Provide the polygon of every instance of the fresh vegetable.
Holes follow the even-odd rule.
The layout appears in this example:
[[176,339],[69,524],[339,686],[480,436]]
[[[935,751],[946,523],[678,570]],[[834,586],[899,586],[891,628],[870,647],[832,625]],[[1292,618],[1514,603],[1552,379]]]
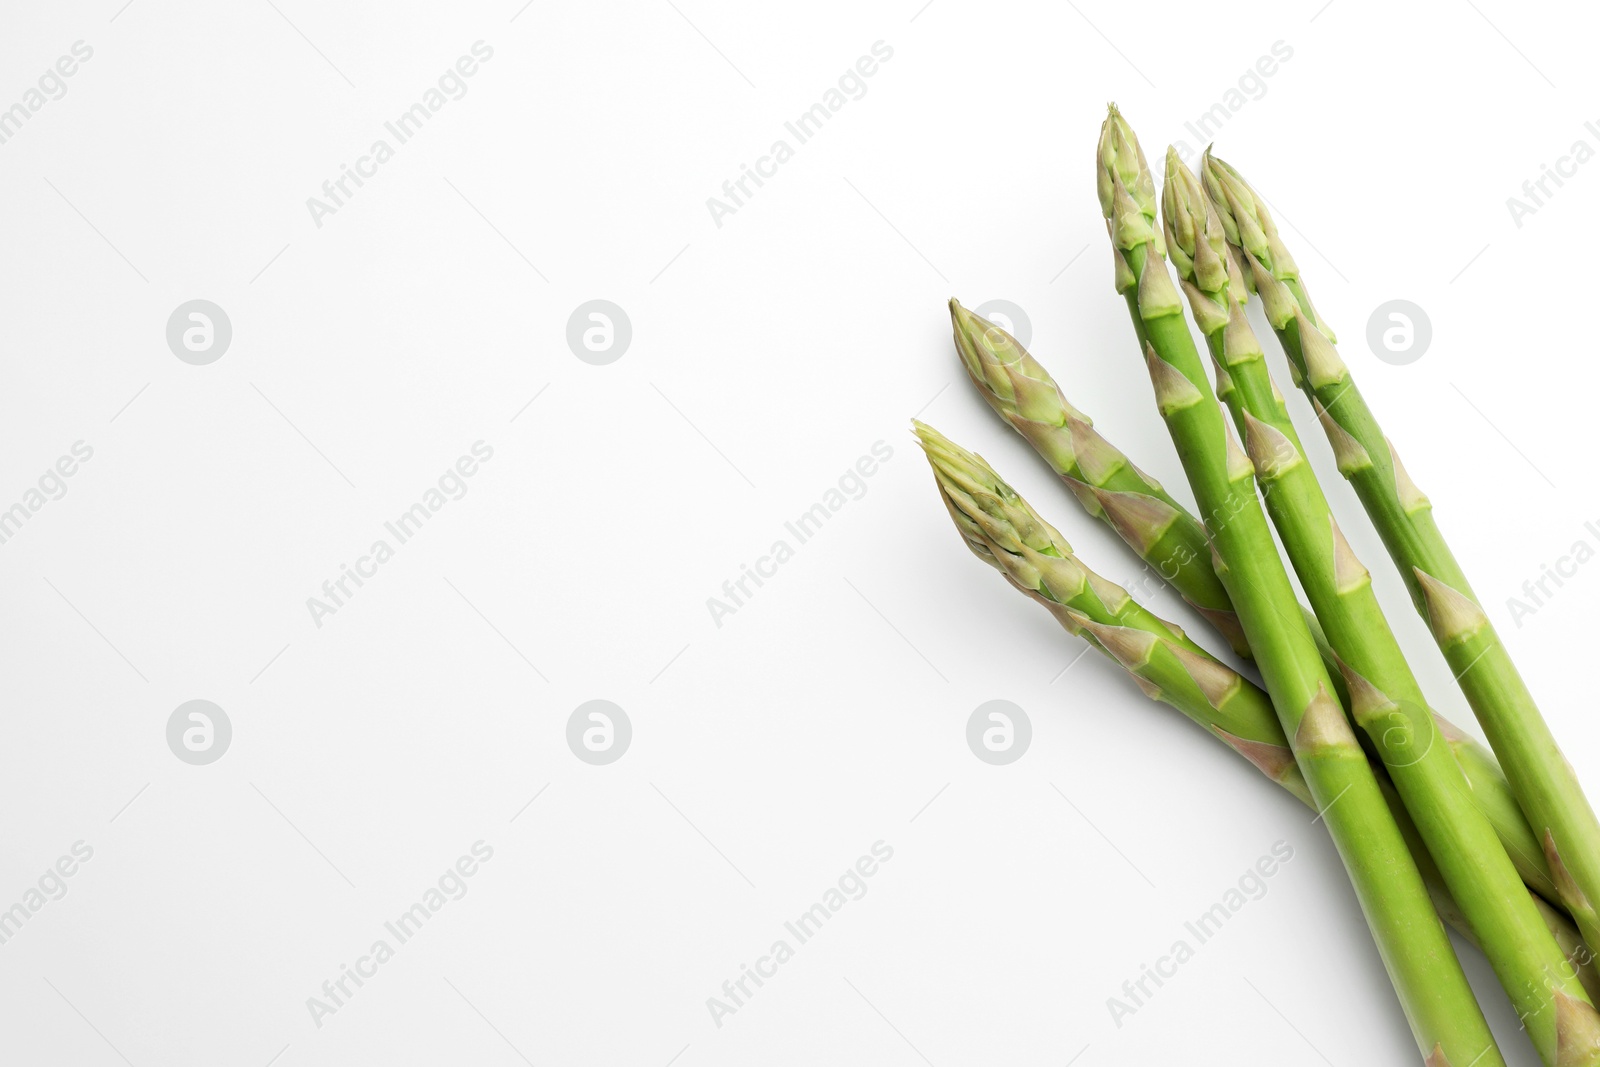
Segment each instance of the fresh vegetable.
[[1254,469],[1232,433],[1212,391],[1183,314],[1183,303],[1171,279],[1157,232],[1154,181],[1132,131],[1113,106],[1103,126],[1099,144],[1098,192],[1116,258],[1116,286],[1125,296],[1160,411],[1173,440],[1210,535],[1215,568],[1230,597],[1277,714],[1318,809],[1340,853],[1421,1052],[1458,1064],[1503,1062],[1371,768],[1333,694],[1333,686],[1306,626],[1254,489]]
[[1366,731],[1440,872],[1545,1064],[1600,1064],[1600,1020],[1576,976],[1565,974],[1565,958],[1523,888],[1517,873],[1490,824],[1472,800],[1467,779],[1440,734],[1431,711],[1377,600],[1369,574],[1341,533],[1266,364],[1264,353],[1230,286],[1223,226],[1195,177],[1169,149],[1163,193],[1164,235],[1195,318],[1205,336],[1220,379],[1227,379],[1226,400],[1254,466],[1268,514],[1333,649],[1349,690],[1351,717]]
[[[1142,608],[1126,590],[1095,573],[1076,556],[1070,544],[980,457],[956,444],[920,421],[913,426],[934,473],[946,509],[972,552],[1003,575],[1014,587],[1045,607],[1068,632],[1081,637],[1124,669],[1147,696],[1170,705],[1250,761],[1258,770],[1310,807],[1316,807],[1265,692],[1190,640],[1181,628]],[[1456,904],[1396,794],[1381,781],[1390,810],[1406,838],[1439,914],[1473,943],[1478,943],[1468,919]],[[1529,892],[1523,894],[1586,988],[1600,988],[1600,975],[1570,919]]]
[[1523,811],[1540,840],[1562,903],[1592,944],[1600,934],[1600,823],[1525,683],[1434,520],[1430,500],[1412,483],[1320,321],[1263,201],[1235,170],[1208,152],[1203,159],[1205,187],[1255,285],[1302,388],[1312,400],[1343,474],[1350,480],[1475,713]]

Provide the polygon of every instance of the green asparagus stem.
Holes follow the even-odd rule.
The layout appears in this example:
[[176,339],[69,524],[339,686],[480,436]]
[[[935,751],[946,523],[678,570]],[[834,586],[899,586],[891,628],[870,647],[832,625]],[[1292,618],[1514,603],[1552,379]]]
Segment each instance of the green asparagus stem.
[[[1147,696],[1171,706],[1250,761],[1261,772],[1311,808],[1316,809],[1266,692],[1193,644],[1179,627],[1140,607],[1125,590],[1088,569],[1059,534],[983,460],[919,421],[914,428],[932,467],[947,509],[971,552],[1001,573],[1013,586],[1048,609],[1067,631],[1084,639],[1124,669]],[[1405,836],[1439,914],[1471,942],[1475,937],[1392,789],[1382,782],[1390,809]],[[1528,894],[1585,987],[1600,988],[1600,978],[1587,947],[1566,915]]]
[[[1252,460],[1270,518],[1336,655],[1351,694],[1350,714],[1369,736],[1460,909],[1504,987],[1544,1063],[1600,1065],[1600,1018],[1537,911],[1490,823],[1474,803],[1466,777],[1439,732],[1432,713],[1377,600],[1370,577],[1340,531],[1265,362],[1264,353],[1230,288],[1223,226],[1198,181],[1169,148],[1162,199],[1165,241],[1179,270],[1181,284],[1216,363],[1231,382],[1225,398]],[[1566,1011],[1556,1010],[1561,995],[1573,1001]]]
[[[1406,839],[1440,918],[1468,942],[1481,950],[1482,946],[1445,885],[1444,880],[1392,784],[1386,778],[1379,781],[1402,834]],[[1600,993],[1600,969],[1596,965],[1594,954],[1583,941],[1577,928],[1566,914],[1537,895],[1530,892],[1528,898],[1538,912],[1548,932],[1562,950],[1566,967],[1576,976],[1592,1002]]]
[[1310,396],[1343,474],[1350,480],[1476,715],[1522,809],[1540,841],[1562,903],[1592,944],[1600,933],[1600,822],[1510,657],[1433,518],[1430,501],[1412,483],[1324,328],[1279,240],[1256,240],[1256,234],[1277,233],[1265,205],[1235,170],[1208,153],[1203,162],[1207,191],[1224,220],[1231,218],[1269,318],[1306,393]]
[[1117,260],[1117,283],[1126,298],[1157,400],[1210,534],[1218,574],[1229,594],[1296,759],[1340,853],[1422,1055],[1457,1064],[1503,1062],[1367,759],[1332,695],[1333,686],[1305,624],[1254,489],[1254,469],[1236,441],[1215,398],[1183,316],[1183,303],[1170,277],[1157,233],[1154,182],[1131,130],[1113,106],[1101,131],[1098,191]]
[[[1074,491],[1075,498],[1090,514],[1102,519],[1152,568],[1231,641],[1243,638],[1230,602],[1214,570],[1201,523],[1093,427],[1090,418],[1063,398],[1057,382],[1008,332],[951,301],[958,348],[974,382],[991,406],[1019,431]],[[1540,844],[1520,810],[1492,754],[1482,744],[1439,716],[1437,726],[1471,782],[1473,797],[1491,823],[1526,885],[1554,904],[1561,901]],[[1007,395],[1056,396],[1064,415],[1059,427],[1048,419],[1026,419]],[[1310,609],[1301,609],[1344,707],[1350,706],[1337,661]],[[1091,476],[1116,489],[1103,489],[1091,482]]]

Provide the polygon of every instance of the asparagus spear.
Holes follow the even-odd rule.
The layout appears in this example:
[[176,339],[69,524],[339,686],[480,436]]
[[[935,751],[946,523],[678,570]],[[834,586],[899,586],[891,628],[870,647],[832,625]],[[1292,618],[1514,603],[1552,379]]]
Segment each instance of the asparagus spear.
[[1332,685],[1301,614],[1254,489],[1254,470],[1227,425],[1188,330],[1155,227],[1156,204],[1153,180],[1131,129],[1113,106],[1102,128],[1098,152],[1098,193],[1116,256],[1118,287],[1126,298],[1158,403],[1209,531],[1218,575],[1228,592],[1309,789],[1338,848],[1422,1055],[1456,1064],[1503,1062],[1366,757],[1332,695]]
[[[958,349],[972,379],[991,406],[1012,424],[1065,480],[1085,509],[1108,522],[1138,555],[1215,625],[1224,638],[1243,637],[1225,590],[1217,601],[1212,591],[1221,589],[1200,522],[1092,427],[1090,418],[1068,402],[1050,374],[1007,332],[951,300],[951,309]],[[1493,756],[1481,743],[1438,715],[1438,729],[1466,773],[1473,795],[1528,887],[1556,904],[1560,899],[1539,841],[1523,816]],[[1344,706],[1350,704],[1335,657],[1312,613],[1301,610]],[[1011,396],[1059,398],[1063,422],[1023,416]],[[1220,605],[1201,609],[1201,603]]]
[[1196,717],[1193,709],[1202,704],[1207,708],[1202,725],[1247,757],[1272,778],[1309,803],[1310,797],[1274,717],[1261,714],[1260,693],[1215,659],[1174,624],[1168,623],[1141,606],[1121,587],[1092,572],[1077,559],[1070,545],[982,460],[920,422],[913,425],[934,472],[948,511],[973,552],[1003,573],[1013,585],[1049,609],[1067,630],[1084,638],[1128,668],[1147,695],[1166,701]]
[[[1490,824],[1471,798],[1467,779],[1442,738],[1423,694],[1381,609],[1368,573],[1341,534],[1242,308],[1230,291],[1223,226],[1196,178],[1169,147],[1162,201],[1164,234],[1192,310],[1216,362],[1231,380],[1226,400],[1253,463],[1269,516],[1336,655],[1351,694],[1351,715],[1368,734],[1431,854],[1544,1062],[1600,1064],[1600,1018],[1545,925]],[[1558,1011],[1560,996],[1572,1002]]]
[[[980,457],[965,450],[925,424],[914,422],[916,433],[932,467],[947,510],[971,552],[1000,572],[1013,586],[1048,609],[1067,631],[1085,640],[1123,668],[1149,697],[1170,705],[1249,760],[1257,769],[1311,808],[1316,807],[1265,692],[1189,640],[1181,629],[1139,606],[1125,590],[1087,568],[1060,535]],[[1439,914],[1471,942],[1475,937],[1392,789],[1382,782],[1390,809],[1405,836]],[[1528,893],[1569,964],[1587,987],[1600,988],[1600,975],[1587,948],[1565,915]]]
[[1207,193],[1240,242],[1241,258],[1249,264],[1268,316],[1330,440],[1341,472],[1351,481],[1475,713],[1546,856],[1562,902],[1591,944],[1600,934],[1600,823],[1529,691],[1434,520],[1430,503],[1411,481],[1318,318],[1262,200],[1233,169],[1207,152],[1203,162]]
[[[1208,147],[1202,157],[1201,174],[1205,191],[1219,216],[1236,266],[1243,262],[1242,255],[1247,252],[1267,268],[1273,279],[1287,286],[1312,323],[1331,341],[1337,341],[1334,332],[1315,310],[1300,278],[1298,267],[1283,243],[1275,223],[1265,205],[1230,165],[1213,156]],[[1249,293],[1259,293],[1256,277],[1252,270],[1242,272]]]

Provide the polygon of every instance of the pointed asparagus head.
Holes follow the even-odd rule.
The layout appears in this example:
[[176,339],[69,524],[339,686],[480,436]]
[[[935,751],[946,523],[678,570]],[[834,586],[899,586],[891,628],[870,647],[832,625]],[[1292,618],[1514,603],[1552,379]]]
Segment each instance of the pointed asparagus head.
[[1215,157],[1209,145],[1201,157],[1201,171],[1204,190],[1223,223],[1229,244],[1266,261],[1270,259],[1267,240],[1260,221],[1256,195],[1232,167]]
[[1020,418],[1059,427],[1069,418],[1089,421],[1067,402],[1053,379],[1011,333],[962,306],[955,298],[950,298],[949,306],[956,348],[969,375],[994,409],[1009,419]]
[[[1015,550],[1024,545],[1039,550],[1051,549],[1059,537],[981,457],[961,447],[927,424],[914,421],[914,430],[942,489],[955,498],[968,518],[984,529],[989,539],[1010,550]],[[968,500],[976,511],[965,506]]]
[[1287,283],[1305,312],[1330,340],[1338,340],[1331,328],[1316,312],[1301,281],[1298,267],[1280,235],[1274,220],[1264,200],[1232,166],[1217,158],[1209,146],[1202,157],[1201,168],[1205,192],[1222,218],[1230,246],[1243,250],[1258,259],[1275,279]]
[[981,457],[959,446],[926,424],[914,421],[914,430],[928,459],[953,521],[977,555],[1001,569],[1018,587],[1057,603],[1064,603],[1091,589],[1091,574],[1074,558],[1070,544],[1035,512]]
[[1097,189],[1103,216],[1112,222],[1113,243],[1117,248],[1126,250],[1149,241],[1155,242],[1157,251],[1165,254],[1165,249],[1157,221],[1157,201],[1154,181],[1138,141],[1131,128],[1114,103],[1108,106],[1108,113],[1101,129],[1097,153]]
[[1182,279],[1193,284],[1220,303],[1226,301],[1231,280],[1225,229],[1207,199],[1199,180],[1184,166],[1175,149],[1169,146],[1166,159],[1162,206],[1169,253]]

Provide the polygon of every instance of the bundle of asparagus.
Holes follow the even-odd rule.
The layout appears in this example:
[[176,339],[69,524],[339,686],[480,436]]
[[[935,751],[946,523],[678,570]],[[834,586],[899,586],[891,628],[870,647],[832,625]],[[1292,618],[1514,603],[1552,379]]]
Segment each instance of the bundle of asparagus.
[[[946,508],[970,549],[1082,638],[1121,665],[1146,694],[1184,713],[1319,813],[1341,858],[1427,1065],[1504,1063],[1439,918],[1486,955],[1542,1061],[1552,1067],[1600,1064],[1600,984],[1589,948],[1600,940],[1600,823],[1432,517],[1430,502],[1411,482],[1344,365],[1264,202],[1233,168],[1206,151],[1197,176],[1169,149],[1161,194],[1132,130],[1113,105],[1101,131],[1096,157],[1099,200],[1112,244],[1115,287],[1126,299],[1141,359],[1200,512],[1199,519],[1099,433],[1038,362],[1006,331],[950,301],[956,349],[979,395],[1035,448],[1089,514],[1105,522],[1262,676],[1260,687],[1080,562],[1067,541],[982,460],[922,423],[914,424]],[[1244,311],[1252,295],[1260,299],[1297,383],[1309,395],[1342,473],[1351,481],[1490,741],[1491,751],[1433,712],[1382,611],[1367,571],[1341,532]],[[1214,376],[1209,378],[1184,316],[1185,306],[1205,341]],[[1298,603],[1287,569],[1292,567],[1311,606]]]

